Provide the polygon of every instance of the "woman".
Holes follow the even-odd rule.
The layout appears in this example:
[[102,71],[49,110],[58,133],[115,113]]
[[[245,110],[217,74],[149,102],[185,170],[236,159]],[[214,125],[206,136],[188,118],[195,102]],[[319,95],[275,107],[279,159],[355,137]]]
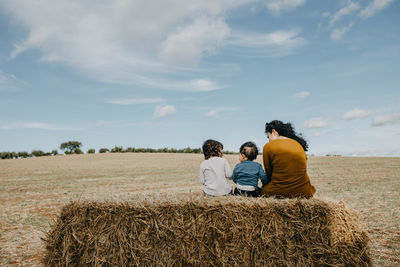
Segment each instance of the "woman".
[[311,184],[307,172],[307,157],[305,152],[308,148],[308,145],[301,135],[296,133],[290,123],[284,123],[278,120],[274,120],[266,124],[265,132],[269,141],[263,148],[263,157],[264,167],[268,178],[272,181],[264,187],[262,193],[265,196],[298,197],[302,197],[311,198],[316,190]]

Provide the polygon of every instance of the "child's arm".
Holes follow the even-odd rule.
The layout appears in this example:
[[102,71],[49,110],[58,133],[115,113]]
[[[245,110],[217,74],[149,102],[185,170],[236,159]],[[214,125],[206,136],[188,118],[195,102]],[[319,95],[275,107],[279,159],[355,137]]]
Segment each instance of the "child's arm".
[[236,182],[238,177],[237,176],[237,170],[236,165],[233,171],[233,174],[232,179],[235,184],[238,183]]
[[262,185],[263,187],[268,184],[271,180],[266,174],[261,165],[260,163],[259,168],[259,177],[262,183]]
[[227,179],[231,179],[233,174],[229,164],[227,160],[225,158],[225,164],[224,162],[225,166],[224,165],[225,172],[225,176]]

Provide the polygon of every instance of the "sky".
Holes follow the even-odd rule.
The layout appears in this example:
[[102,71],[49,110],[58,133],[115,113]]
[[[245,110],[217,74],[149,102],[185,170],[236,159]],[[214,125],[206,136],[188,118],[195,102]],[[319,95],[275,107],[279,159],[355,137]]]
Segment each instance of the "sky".
[[316,155],[336,154],[347,156],[400,156],[400,0],[182,0],[117,0],[113,1],[93,0],[72,1],[68,0],[0,0],[0,151],[30,151],[36,149],[47,151],[59,148],[62,142],[73,140],[82,141],[84,152],[90,148],[134,147],[169,148],[200,147],[205,140],[210,138],[222,141],[226,150],[237,151],[245,141],[254,141],[261,149],[266,142],[265,123],[276,119],[292,123],[298,133],[302,133],[309,144],[309,153]]

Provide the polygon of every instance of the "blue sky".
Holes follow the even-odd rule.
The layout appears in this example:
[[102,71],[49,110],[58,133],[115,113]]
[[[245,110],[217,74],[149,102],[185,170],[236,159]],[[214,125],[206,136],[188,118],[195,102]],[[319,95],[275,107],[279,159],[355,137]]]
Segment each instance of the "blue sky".
[[205,139],[212,138],[222,141],[226,149],[236,151],[243,142],[253,140],[261,148],[267,140],[264,133],[265,122],[277,119],[293,123],[297,131],[303,133],[310,145],[310,153],[318,155],[326,154],[400,156],[400,1],[396,0],[262,0],[233,0],[196,1],[192,0],[134,1],[94,1],[44,0],[40,1],[0,0],[0,151],[30,151],[34,149],[49,151],[58,147],[63,141],[76,140],[83,142],[83,149],[120,146],[129,147],[200,147]]

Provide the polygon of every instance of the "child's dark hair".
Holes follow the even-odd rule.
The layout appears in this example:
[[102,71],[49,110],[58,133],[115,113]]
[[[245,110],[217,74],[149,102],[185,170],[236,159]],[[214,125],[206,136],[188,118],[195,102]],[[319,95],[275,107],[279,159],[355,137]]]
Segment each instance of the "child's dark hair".
[[209,139],[203,143],[202,149],[206,160],[212,157],[219,157],[222,155],[223,145],[223,144],[215,140]]
[[251,142],[247,142],[243,144],[242,144],[240,148],[240,154],[242,154],[246,156],[248,160],[252,161],[256,159],[258,154],[258,149],[255,143]]
[[308,151],[308,145],[307,141],[303,138],[302,134],[300,134],[296,133],[294,128],[291,123],[284,123],[281,121],[277,120],[273,120],[265,125],[265,133],[272,133],[272,129],[277,131],[279,135],[287,137],[295,140],[303,147],[304,151]]

